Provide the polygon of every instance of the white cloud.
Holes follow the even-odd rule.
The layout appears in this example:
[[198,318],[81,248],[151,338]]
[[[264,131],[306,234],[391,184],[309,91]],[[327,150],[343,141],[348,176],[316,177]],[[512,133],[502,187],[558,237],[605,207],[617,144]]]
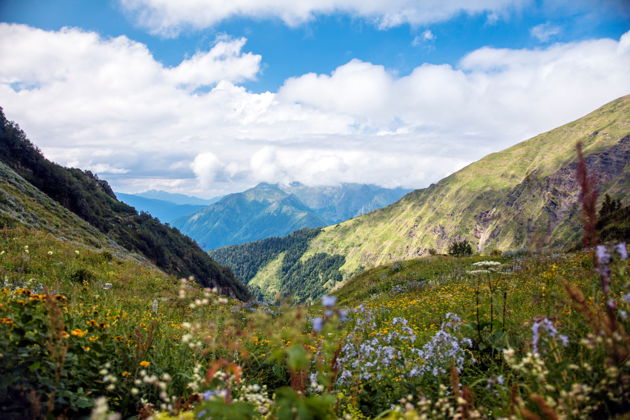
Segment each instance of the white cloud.
[[204,187],[211,186],[213,182],[219,179],[223,169],[223,165],[216,155],[210,152],[205,152],[197,155],[194,159],[191,165],[191,168]]
[[[0,102],[9,118],[18,122],[30,137],[53,161],[98,171],[121,192],[158,188],[211,196],[246,188],[259,181],[284,182],[296,180],[312,185],[345,182],[368,182],[390,186],[422,187],[487,154],[577,118],[630,91],[630,31],[619,40],[605,39],[554,45],[534,50],[482,48],[464,56],[457,66],[422,64],[408,74],[401,77],[374,63],[352,60],[328,74],[311,73],[286,80],[278,92],[252,93],[236,83],[256,77],[263,58],[244,49],[246,40],[219,39],[211,49],[197,54],[174,67],[166,67],[155,60],[146,46],[123,37],[104,39],[95,34],[74,29],[45,31],[21,25],[0,24]],[[200,85],[210,85],[204,93],[194,89]]]
[[254,79],[259,70],[261,56],[248,53],[241,52],[246,41],[245,37],[235,40],[228,39],[217,42],[209,52],[198,52],[189,59],[182,62],[176,67],[167,70],[166,74],[173,82],[193,88],[210,85],[223,80],[238,82]]
[[513,9],[519,9],[531,0],[479,0],[475,1],[449,0],[436,1],[428,0],[265,0],[119,0],[124,9],[133,15],[140,24],[148,28],[153,32],[165,35],[176,35],[182,27],[203,28],[211,26],[225,19],[236,16],[255,18],[278,18],[290,25],[297,25],[310,19],[316,14],[347,13],[370,19],[383,28],[395,26],[405,23],[422,24],[444,21],[460,13],[474,14],[488,12],[501,12]]
[[537,25],[531,28],[530,34],[541,42],[547,42],[562,32],[562,28],[549,22]]
[[422,44],[425,42],[435,41],[436,37],[431,30],[427,29],[421,35],[415,36],[412,42],[412,46],[417,46]]

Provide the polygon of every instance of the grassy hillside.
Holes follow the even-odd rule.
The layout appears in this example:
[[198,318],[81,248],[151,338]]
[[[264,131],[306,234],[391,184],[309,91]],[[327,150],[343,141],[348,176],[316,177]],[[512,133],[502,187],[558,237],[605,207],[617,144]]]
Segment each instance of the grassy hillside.
[[[248,297],[247,289],[233,276],[230,270],[217,264],[192,241],[174,229],[164,225],[147,214],[138,214],[135,209],[117,200],[108,184],[90,172],[72,168],[68,169],[47,160],[15,123],[7,121],[0,109],[0,160],[36,188],[126,249],[142,255],[148,260],[167,272],[182,277],[194,276],[201,284],[212,287],[218,287],[224,293],[233,295],[243,299]],[[3,183],[8,188],[3,192],[7,206],[3,214],[11,214],[19,216],[19,212],[9,210],[16,186],[26,183]],[[22,195],[26,197],[32,189],[27,186]],[[27,207],[21,212],[30,212]],[[21,203],[28,205],[27,200]],[[46,216],[39,219],[47,220]]]
[[577,200],[579,192],[575,178],[575,143],[581,140],[586,156],[591,155],[590,168],[598,177],[598,186],[601,193],[611,190],[612,195],[617,196],[628,193],[619,187],[630,183],[630,174],[627,169],[630,146],[630,96],[625,96],[576,121],[518,144],[504,151],[492,154],[425,189],[412,192],[394,205],[339,225],[325,228],[321,234],[312,241],[307,255],[320,252],[339,253],[347,258],[342,270],[346,273],[387,262],[426,254],[431,247],[443,253],[453,240],[466,239],[477,245],[477,250],[512,249],[535,246],[536,242],[548,247],[561,247],[577,239],[579,230]]
[[[340,270],[344,278],[381,264],[428,255],[431,249],[444,254],[452,242],[467,239],[480,253],[528,248],[566,249],[579,243],[580,232],[579,187],[576,178],[576,142],[582,142],[587,165],[601,195],[607,193],[626,204],[630,179],[630,95],[614,101],[578,120],[486,157],[427,188],[410,193],[393,205],[321,230],[317,236],[309,240],[308,248],[300,258],[304,262],[317,255],[339,256],[345,258]],[[233,268],[247,265],[247,257],[242,259],[226,257],[221,260]],[[322,277],[321,283],[326,290],[336,285],[333,277]],[[293,279],[298,291],[301,279]]]
[[[487,259],[479,256],[466,258],[436,257],[409,260],[376,267],[346,282],[335,294],[337,302],[328,297],[320,304],[309,306],[254,307],[220,297],[147,266],[116,258],[109,253],[81,248],[36,229],[6,227],[0,236],[0,275],[4,279],[0,295],[0,418],[85,417],[92,411],[121,413],[124,417],[153,415],[158,419],[340,419],[407,419],[467,417],[492,418],[611,418],[629,412],[630,390],[627,357],[630,352],[628,282],[627,249],[617,246],[598,251],[603,256],[596,265],[590,253],[518,255]],[[609,291],[603,291],[596,267],[607,276]],[[613,302],[613,314],[605,308]],[[282,269],[277,257],[272,263]]]
[[116,247],[117,244],[79,217],[63,207],[26,181],[0,161],[0,227],[15,227],[21,225],[53,234],[63,240],[69,240],[82,243],[94,247],[101,247],[105,246]]

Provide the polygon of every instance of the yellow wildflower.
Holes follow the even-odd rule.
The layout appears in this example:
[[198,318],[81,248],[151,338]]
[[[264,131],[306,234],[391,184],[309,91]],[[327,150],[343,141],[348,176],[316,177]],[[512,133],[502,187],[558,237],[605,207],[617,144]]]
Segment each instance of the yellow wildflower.
[[77,337],[82,337],[84,336],[86,332],[78,328],[71,331],[70,334]]
[[141,367],[148,367],[150,364],[150,362],[146,361],[145,362],[144,360],[139,363]]

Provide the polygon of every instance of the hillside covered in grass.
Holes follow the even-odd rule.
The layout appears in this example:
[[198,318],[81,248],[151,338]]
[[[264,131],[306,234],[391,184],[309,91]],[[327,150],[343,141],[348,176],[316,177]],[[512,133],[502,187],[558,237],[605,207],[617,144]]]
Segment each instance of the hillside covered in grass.
[[[605,192],[627,205],[630,153],[630,95],[614,101],[578,120],[520,143],[503,151],[489,155],[431,186],[408,194],[395,204],[339,224],[326,227],[319,234],[308,240],[307,249],[300,258],[305,263],[317,255],[344,258],[343,265],[328,276],[322,276],[319,283],[329,290],[335,286],[339,271],[344,279],[376,265],[428,255],[430,250],[443,254],[454,241],[468,240],[478,252],[504,251],[524,248],[567,249],[579,243],[580,232],[579,189],[576,176],[576,142],[582,142],[587,165],[602,198]],[[212,254],[232,268],[247,266],[249,259],[244,246]],[[299,290],[300,279],[293,279],[295,290]],[[282,278],[277,277],[268,284],[279,284]],[[260,267],[266,274],[273,270]]]
[[181,282],[152,268],[102,252],[84,249],[37,230],[5,227],[0,236],[0,275],[4,278],[0,296],[0,417],[4,418],[75,418],[109,413],[163,419],[349,419],[496,418],[614,418],[630,411],[630,372],[627,361],[630,351],[627,247],[616,243],[597,248],[597,253],[516,254],[492,258],[477,256],[461,258],[434,256],[379,266],[351,279],[315,306],[253,306],[221,297],[192,283]]
[[[58,215],[68,221],[68,213],[56,211],[51,204],[52,200],[89,224],[93,228],[81,228],[90,236],[86,240],[106,244],[112,241],[127,250],[139,254],[168,273],[182,277],[194,276],[201,285],[219,288],[222,292],[244,299],[248,298],[248,293],[240,281],[235,278],[230,270],[217,264],[189,238],[144,213],[139,214],[135,209],[117,200],[108,184],[90,172],[74,168],[68,169],[47,160],[27,138],[25,134],[15,123],[8,121],[0,109],[0,161],[12,170],[2,169],[7,175],[2,184],[5,188],[2,192],[4,199],[1,208],[4,220],[13,219],[18,222],[28,222],[28,214],[42,213],[31,209],[31,204],[47,210],[47,214],[40,214],[34,227],[51,223]],[[40,194],[36,200],[30,199],[35,193],[35,189],[48,196],[51,200],[43,200]],[[95,241],[95,230],[100,232],[99,240]],[[81,234],[76,234],[73,239],[80,239]],[[16,205],[17,200],[21,200],[21,205]]]

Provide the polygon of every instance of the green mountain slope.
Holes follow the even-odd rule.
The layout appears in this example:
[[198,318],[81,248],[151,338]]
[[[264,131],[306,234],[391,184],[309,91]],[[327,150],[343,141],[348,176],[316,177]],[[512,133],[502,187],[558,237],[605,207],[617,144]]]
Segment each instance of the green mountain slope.
[[[48,161],[28,139],[16,124],[7,120],[0,108],[0,160],[31,185],[111,239],[102,238],[94,232],[90,233],[94,240],[105,243],[112,240],[127,250],[143,255],[148,260],[168,273],[181,277],[194,276],[199,283],[206,286],[219,288],[222,292],[244,299],[248,297],[248,291],[234,276],[230,270],[217,264],[190,239],[146,214],[138,214],[135,209],[117,200],[109,185],[88,171],[66,168]],[[50,231],[55,225],[55,219],[48,219],[44,213],[28,206],[17,212],[16,207],[15,189],[24,183],[17,182],[6,169],[7,179],[3,179],[3,218],[13,215],[16,221],[24,220],[29,215],[40,214],[34,221],[42,225],[46,219]],[[33,191],[27,187],[23,191],[22,197],[33,196]],[[37,204],[46,207],[46,202],[36,198]],[[23,200],[21,204],[30,204]]]
[[[489,155],[427,188],[414,191],[392,205],[334,226],[328,226],[308,242],[308,246],[300,260],[307,261],[317,255],[339,256],[345,258],[340,270],[344,279],[368,268],[395,261],[427,255],[431,248],[443,253],[452,241],[467,239],[481,252],[497,249],[503,250],[527,247],[566,248],[578,242],[580,234],[579,187],[576,181],[576,142],[582,141],[588,167],[602,195],[606,192],[625,201],[630,183],[630,96],[625,96],[606,105],[583,118],[518,144],[503,151]],[[218,260],[235,267],[247,262],[218,255]],[[327,289],[333,287],[333,278],[321,278]],[[292,279],[299,287],[299,279]]]

